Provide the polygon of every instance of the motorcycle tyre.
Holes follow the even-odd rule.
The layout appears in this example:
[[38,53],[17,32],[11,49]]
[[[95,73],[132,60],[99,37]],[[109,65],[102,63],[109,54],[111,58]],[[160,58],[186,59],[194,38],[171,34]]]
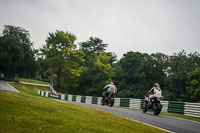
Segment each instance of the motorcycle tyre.
[[111,98],[108,105],[111,107],[114,105],[114,100],[115,99]]
[[102,98],[101,103],[102,106],[105,105],[105,100],[103,99]]
[[147,106],[145,105],[143,105],[142,112],[145,113],[147,112]]
[[[155,104],[154,102],[152,109],[153,107],[153,114],[155,115],[159,115],[161,111],[161,105],[159,104]],[[155,107],[156,107],[156,108],[155,109]]]

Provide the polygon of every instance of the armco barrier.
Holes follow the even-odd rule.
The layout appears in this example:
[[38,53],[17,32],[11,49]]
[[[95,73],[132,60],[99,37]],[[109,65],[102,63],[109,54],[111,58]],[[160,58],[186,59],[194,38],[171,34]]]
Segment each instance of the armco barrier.
[[92,102],[92,96],[86,96],[86,102],[84,103],[91,104]]
[[72,101],[72,95],[68,95],[68,101]]
[[[115,98],[114,106],[120,106],[120,98]],[[101,101],[101,98],[100,99]]]
[[179,102],[169,101],[168,108],[168,112],[177,113],[185,114],[184,113],[184,102]]
[[81,103],[85,103],[86,101],[86,96],[81,96]]
[[200,117],[200,103],[193,103],[185,102],[184,111],[184,115],[193,116]]
[[[162,105],[163,105],[162,112],[165,112],[178,113],[190,116],[200,117],[200,103],[181,102],[170,101],[161,101]],[[101,104],[101,97],[88,96],[72,95],[62,95],[60,94],[56,95],[56,96],[50,93],[38,90],[38,95],[40,95],[44,97],[51,97],[59,99],[68,101],[85,103],[90,104]],[[143,105],[144,101],[143,99],[125,98],[115,98],[115,101],[114,106],[128,107],[131,108],[141,109],[142,105]]]
[[68,101],[68,94],[67,96],[66,94],[64,99],[67,101]]
[[141,99],[136,99],[132,98],[130,99],[129,108],[133,108],[140,109],[141,107]]
[[92,104],[97,104],[98,100],[98,97],[96,97],[92,96]]
[[77,100],[75,101],[80,103],[81,101],[81,96],[79,95],[77,95],[76,99]]
[[129,107],[130,102],[130,98],[120,98],[120,106],[123,107]]
[[169,101],[168,103],[168,101],[161,101],[162,106],[163,104],[162,112],[168,112]]
[[72,95],[72,101],[75,102],[76,102],[76,95]]

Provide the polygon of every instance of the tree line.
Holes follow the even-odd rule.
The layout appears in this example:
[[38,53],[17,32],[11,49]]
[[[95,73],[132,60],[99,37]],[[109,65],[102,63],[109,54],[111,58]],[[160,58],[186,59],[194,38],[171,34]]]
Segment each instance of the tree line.
[[14,79],[15,77],[34,78],[38,78],[41,80],[47,80],[54,83],[55,88],[59,91],[71,94],[101,96],[103,87],[111,81],[114,81],[118,89],[117,97],[124,97],[143,98],[144,96],[157,81],[161,86],[165,100],[199,102],[200,100],[200,54],[197,52],[187,54],[184,50],[178,53],[172,55],[168,55],[161,53],[156,53],[150,54],[130,51],[124,54],[120,60],[117,60],[115,53],[106,51],[108,44],[104,43],[102,39],[95,37],[91,37],[84,42],[76,43],[76,36],[70,32],[58,31],[51,33],[47,36],[45,44],[39,49],[32,49],[33,42],[30,41],[30,35],[28,31],[21,27],[17,27],[9,25],[5,25],[2,33],[0,36],[0,73],[3,73],[6,78]]

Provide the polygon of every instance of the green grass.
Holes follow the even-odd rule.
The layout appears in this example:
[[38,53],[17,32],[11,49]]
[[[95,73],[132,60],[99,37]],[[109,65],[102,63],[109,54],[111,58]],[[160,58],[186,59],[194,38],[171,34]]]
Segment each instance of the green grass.
[[59,102],[46,98],[38,96],[37,93],[38,89],[48,90],[48,88],[44,88],[36,87],[28,85],[24,85],[16,83],[12,83],[13,86],[20,91],[20,93],[16,93],[4,91],[0,91],[0,106],[1,104],[0,113],[0,133],[16,133],[21,132],[36,133],[59,133],[63,132],[76,133],[102,133],[106,132],[113,133],[156,133],[161,133],[165,131],[136,122],[111,114],[102,111],[96,110],[81,106],[72,104]]
[[8,83],[11,85],[15,88],[20,91],[21,94],[30,96],[34,96],[38,97],[38,90],[44,91],[51,92],[49,88],[50,87],[36,86],[23,84],[17,83]]
[[38,80],[29,79],[19,78],[19,81],[27,82],[31,83],[35,83],[40,84],[50,85],[50,83],[48,82],[46,82]]

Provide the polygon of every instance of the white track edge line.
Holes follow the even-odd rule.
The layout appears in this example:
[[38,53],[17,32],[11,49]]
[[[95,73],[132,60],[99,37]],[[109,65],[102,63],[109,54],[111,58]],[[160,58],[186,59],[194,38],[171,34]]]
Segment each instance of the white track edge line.
[[12,88],[17,92],[20,93],[17,89],[12,86],[7,82],[7,86],[8,85]]
[[133,121],[135,121],[142,124],[153,127],[159,129],[166,131],[170,133],[175,133],[175,132],[165,129],[159,127],[146,123],[136,120],[131,119],[126,117],[123,118]]

